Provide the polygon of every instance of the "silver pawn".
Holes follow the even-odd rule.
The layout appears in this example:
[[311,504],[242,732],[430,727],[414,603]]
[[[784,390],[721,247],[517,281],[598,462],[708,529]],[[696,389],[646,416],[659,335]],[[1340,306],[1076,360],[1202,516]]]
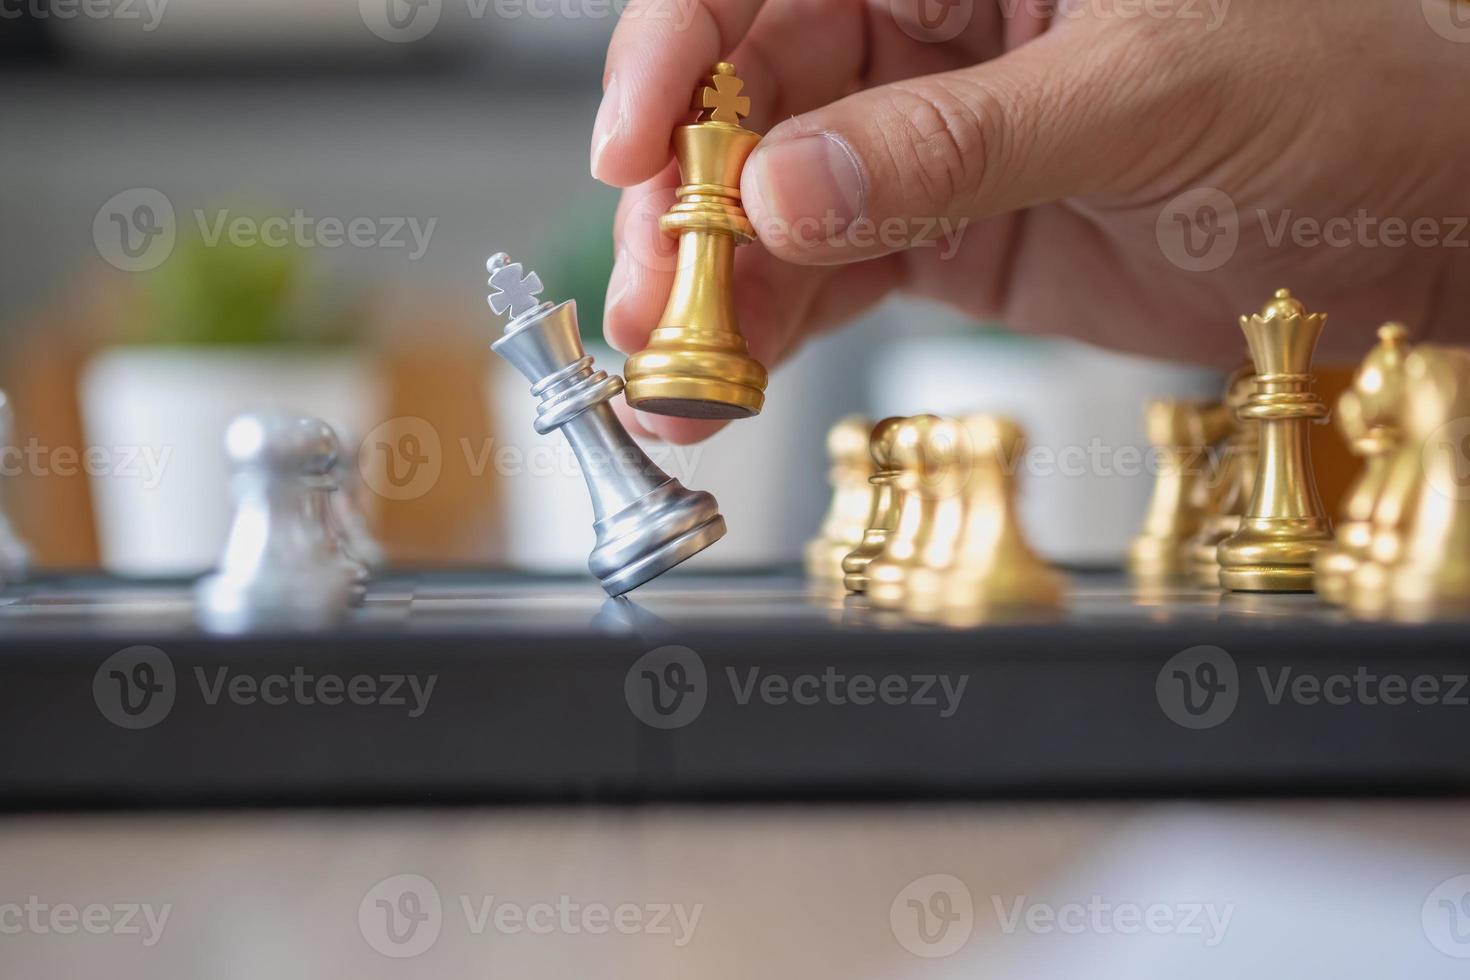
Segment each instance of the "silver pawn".
[[313,420],[271,415],[246,414],[233,420],[225,433],[225,450],[233,470],[232,487],[237,508],[219,570],[196,585],[196,617],[206,630],[234,633],[263,629],[306,629],[328,625],[343,616],[350,601],[351,577],[318,513],[324,495],[317,484],[329,474],[337,453],[337,440],[329,427]]
[[[17,535],[4,509],[0,506],[0,586],[25,580],[30,566],[31,558],[29,549]],[[0,449],[13,447],[14,422],[12,409],[8,397],[4,392],[0,392]]]
[[507,360],[532,383],[531,393],[540,399],[535,427],[540,434],[560,429],[577,457],[592,500],[596,541],[587,565],[610,595],[616,596],[642,585],[719,540],[727,529],[712,494],[689,490],[658,468],[630,437],[607,403],[624,389],[623,378],[596,369],[581,344],[574,300],[555,305],[536,299],[543,287],[535,272],[526,273],[503,252],[488,259],[491,309],[510,318],[502,337],[492,344],[492,350]]

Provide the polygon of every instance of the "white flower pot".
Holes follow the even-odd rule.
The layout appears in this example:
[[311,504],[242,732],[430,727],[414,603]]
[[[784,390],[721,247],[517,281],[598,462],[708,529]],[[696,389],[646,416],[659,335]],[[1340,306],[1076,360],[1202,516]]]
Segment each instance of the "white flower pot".
[[88,467],[103,565],[112,573],[140,575],[190,575],[213,567],[221,552],[233,511],[221,441],[229,420],[246,411],[280,411],[323,418],[347,441],[366,433],[382,416],[382,389],[375,359],[360,350],[306,351],[296,349],[156,347],[138,346],[106,349],[92,358],[82,377],[80,395],[87,443],[97,465]]

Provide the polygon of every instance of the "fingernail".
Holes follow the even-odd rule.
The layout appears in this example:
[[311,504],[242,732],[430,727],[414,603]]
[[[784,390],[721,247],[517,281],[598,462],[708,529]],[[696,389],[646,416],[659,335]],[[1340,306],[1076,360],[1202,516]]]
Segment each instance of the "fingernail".
[[625,250],[620,248],[617,252],[613,269],[608,280],[603,316],[604,324],[609,320],[613,310],[621,301],[629,288],[630,276],[627,266]]
[[754,176],[753,195],[748,195],[745,202],[763,240],[774,234],[782,234],[800,247],[812,247],[837,236],[863,213],[865,202],[865,183],[856,157],[846,142],[836,135],[824,133],[804,136],[757,148],[747,168]]
[[604,95],[594,123],[590,167],[592,176],[597,179],[602,179],[600,173],[600,164],[603,153],[622,127],[624,115],[620,97],[619,84],[616,76],[610,76]]

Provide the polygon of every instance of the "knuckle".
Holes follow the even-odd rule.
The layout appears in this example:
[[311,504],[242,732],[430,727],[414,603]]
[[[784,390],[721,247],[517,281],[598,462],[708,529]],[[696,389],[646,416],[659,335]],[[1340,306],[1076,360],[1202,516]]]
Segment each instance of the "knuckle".
[[909,158],[901,171],[911,175],[922,196],[921,204],[937,215],[955,210],[970,211],[979,202],[1006,133],[1004,103],[989,88],[956,76],[922,79],[895,87],[895,126],[885,128],[890,144],[898,142],[889,152]]

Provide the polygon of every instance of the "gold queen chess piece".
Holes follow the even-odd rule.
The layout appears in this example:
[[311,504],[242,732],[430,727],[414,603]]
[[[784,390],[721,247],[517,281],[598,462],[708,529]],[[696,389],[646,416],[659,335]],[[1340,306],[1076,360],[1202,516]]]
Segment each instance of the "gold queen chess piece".
[[1260,445],[1253,495],[1237,531],[1219,545],[1220,585],[1231,592],[1313,592],[1315,555],[1332,541],[1332,526],[1318,493],[1311,461],[1307,425],[1326,421],[1330,410],[1312,390],[1311,361],[1327,316],[1311,313],[1284,288],[1258,314],[1240,319],[1256,369],[1255,388],[1238,414],[1242,421],[1259,423]]
[[818,536],[808,542],[805,551],[805,566],[809,578],[827,582],[841,580],[843,576],[842,560],[860,544],[868,524],[873,488],[868,481],[875,471],[869,445],[870,424],[867,419],[856,415],[843,418],[828,432],[827,451],[831,465],[829,479],[833,492],[831,504]]
[[739,419],[759,414],[768,378],[766,369],[750,356],[736,320],[733,295],[734,247],[754,241],[755,231],[741,206],[739,185],[743,166],[761,137],[739,125],[750,110],[750,98],[740,94],[743,84],[732,64],[721,62],[695,96],[696,122],[677,128],[672,141],[683,184],[676,191],[678,201],[660,219],[661,231],[678,239],[676,277],[663,315],[646,348],[628,359],[625,370],[627,400],[631,407],[656,414],[709,419]]

